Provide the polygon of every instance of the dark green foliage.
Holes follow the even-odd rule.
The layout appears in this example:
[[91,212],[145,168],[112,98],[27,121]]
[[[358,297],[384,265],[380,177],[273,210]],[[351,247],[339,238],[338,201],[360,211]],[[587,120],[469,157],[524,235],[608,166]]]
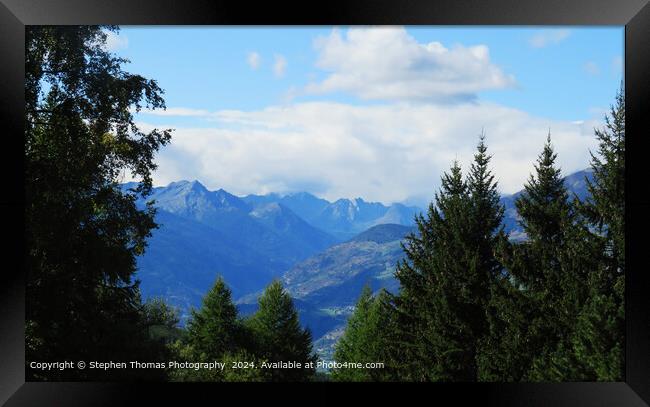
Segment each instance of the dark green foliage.
[[[354,313],[349,318],[345,332],[336,345],[334,356],[335,361],[341,363],[350,362],[361,363],[388,362],[389,336],[391,332],[391,324],[392,310],[388,305],[390,294],[383,290],[374,298],[370,286],[366,285],[356,305]],[[332,373],[332,379],[339,381],[367,381],[390,380],[392,375],[388,366],[384,369],[348,368],[335,369]]]
[[252,362],[259,366],[262,362],[253,354],[251,334],[246,328],[243,321],[238,318],[236,307],[232,301],[231,291],[226,285],[222,277],[219,277],[213,286],[204,297],[201,308],[197,310],[191,310],[191,317],[187,325],[186,334],[170,346],[172,352],[177,360],[183,362],[210,362],[214,361],[226,363],[226,367],[223,371],[206,369],[174,369],[171,373],[171,379],[175,381],[263,381],[268,380],[268,373],[262,369],[250,368],[232,369],[233,362]]
[[491,337],[487,338],[483,357],[482,372],[486,380],[552,380],[557,374],[566,375],[560,368],[555,374],[548,364],[557,348],[567,346],[568,335],[575,323],[578,307],[584,300],[584,277],[590,262],[581,249],[583,229],[579,227],[559,170],[555,165],[556,155],[551,147],[550,134],[535,166],[536,173],[530,176],[523,193],[515,203],[521,219],[520,223],[528,239],[515,245],[503,244],[498,247],[501,259],[508,272],[494,288]]
[[[450,174],[443,174],[441,191],[436,195],[436,207],[432,202],[429,206],[426,220],[422,214],[416,218],[418,233],[407,236],[403,249],[407,256],[407,260],[399,263],[396,270],[396,277],[400,283],[400,293],[395,299],[397,324],[398,329],[394,334],[394,343],[391,347],[391,360],[395,360],[401,376],[408,380],[442,380],[441,376],[445,370],[443,357],[448,360],[460,354],[460,352],[445,352],[446,348],[460,350],[458,339],[441,336],[452,331],[447,325],[455,322],[448,308],[447,296],[440,295],[444,283],[452,283],[439,272],[440,264],[449,258],[441,254],[443,249],[453,249],[458,247],[457,238],[463,238],[459,233],[453,237],[454,231],[459,232],[468,230],[465,222],[469,207],[467,200],[467,187],[462,178],[460,167],[455,163]],[[443,239],[452,238],[447,245],[443,245]],[[449,317],[441,321],[438,316]]]
[[237,310],[232,301],[230,289],[225,284],[223,278],[219,277],[212,288],[203,299],[202,307],[198,311],[192,310],[190,319],[187,327],[189,343],[197,353],[208,359],[219,359],[224,353],[237,351],[237,340],[241,330],[237,316]]
[[283,288],[280,282],[276,280],[268,286],[258,301],[259,306],[258,311],[245,323],[255,342],[254,348],[259,359],[271,362],[299,362],[304,366],[309,363],[313,363],[313,368],[287,369],[270,369],[271,381],[301,381],[310,380],[314,373],[316,358],[312,351],[312,340],[310,332],[300,326],[297,313],[290,296]]
[[[146,352],[148,335],[141,307],[138,286],[131,278],[136,266],[135,257],[143,253],[151,229],[155,227],[152,208],[143,211],[136,209],[134,196],[120,192],[118,183],[126,170],[143,181],[137,192],[146,196],[151,187],[151,173],[155,168],[153,157],[156,151],[170,140],[169,131],[141,132],[134,123],[131,109],[165,107],[157,82],[122,71],[121,67],[126,61],[115,57],[104,50],[106,35],[103,27],[91,26],[43,27],[26,27],[26,107],[25,128],[26,250],[27,280],[26,290],[27,360],[49,361],[74,360],[141,360],[150,353]],[[42,377],[27,368],[27,377],[35,379],[91,379],[93,374],[107,375],[102,371],[52,371]]]
[[578,209],[591,227],[585,239],[592,248],[592,255],[599,260],[597,266],[590,270],[587,282],[589,298],[581,309],[576,327],[571,339],[573,347],[572,349],[582,380],[619,381],[624,379],[624,346],[625,236],[624,209],[625,201],[625,101],[622,87],[616,97],[616,103],[605,118],[605,129],[596,129],[595,134],[599,144],[597,155],[593,153],[591,163],[594,173],[594,181],[587,184],[591,196],[584,202],[579,203]]
[[623,376],[624,270],[623,204],[624,200],[624,99],[620,94],[604,129],[595,131],[600,144],[598,156],[593,156],[594,181],[587,184],[592,197],[583,202],[567,193],[549,137],[522,194],[515,203],[526,238],[518,242],[508,241],[502,227],[503,212],[494,180],[488,169],[489,158],[482,137],[467,179],[463,180],[459,166],[454,163],[450,172],[443,175],[441,188],[427,214],[416,218],[418,233],[409,235],[403,247],[407,260],[398,264],[396,276],[400,283],[400,294],[387,303],[385,324],[391,334],[371,338],[373,299],[365,290],[335,354],[339,361],[363,361],[376,343],[386,343],[386,351],[381,354],[393,374],[379,377],[347,369],[334,372],[333,377],[340,380],[529,381],[621,380]]
[[150,338],[166,344],[182,337],[183,331],[177,326],[180,321],[178,310],[170,306],[162,298],[152,298],[145,302],[143,306],[144,316],[148,326],[148,330]]
[[[204,298],[202,306],[198,311],[192,309],[192,316],[188,324],[186,335],[169,346],[177,361],[195,362],[222,362],[226,364],[225,370],[193,369],[174,369],[169,376],[176,381],[305,381],[313,378],[316,358],[312,353],[311,336],[309,331],[301,328],[298,319],[298,315],[289,296],[277,280],[269,285],[259,301],[259,311],[247,319],[238,319],[237,310],[231,299],[231,291],[220,277]],[[272,367],[272,362],[288,362],[313,363],[313,367],[298,369]]]
[[488,331],[487,312],[492,283],[502,269],[494,255],[494,248],[505,237],[500,226],[503,216],[496,185],[488,167],[490,159],[482,136],[467,181],[463,180],[460,167],[455,163],[449,173],[443,175],[441,190],[435,197],[435,205],[431,202],[426,219],[420,215],[416,220],[419,233],[408,236],[404,249],[408,259],[398,265],[396,273],[402,290],[395,300],[398,326],[392,358],[402,377],[408,380],[463,381],[476,381],[478,373],[477,359],[480,341]]

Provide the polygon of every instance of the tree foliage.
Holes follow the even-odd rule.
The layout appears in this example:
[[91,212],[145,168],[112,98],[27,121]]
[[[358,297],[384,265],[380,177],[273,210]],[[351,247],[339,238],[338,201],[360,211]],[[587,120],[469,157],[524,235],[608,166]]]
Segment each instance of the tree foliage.
[[236,352],[238,345],[237,340],[241,330],[237,314],[237,310],[232,301],[230,289],[225,284],[223,278],[219,277],[213,286],[203,299],[202,306],[198,311],[192,310],[190,319],[187,327],[189,343],[196,352],[207,360],[218,359],[225,353]]
[[594,131],[599,144],[597,153],[591,155],[591,164],[594,174],[593,181],[588,181],[589,196],[587,200],[578,204],[578,209],[590,227],[585,241],[593,247],[592,255],[599,261],[587,276],[588,298],[580,311],[577,324],[571,338],[572,348],[577,372],[582,380],[619,381],[624,379],[625,282],[625,98],[622,86],[614,103],[605,119],[605,127]]
[[[34,26],[26,28],[26,114],[25,118],[26,262],[27,269],[26,318],[29,327],[27,341],[27,360],[51,361],[94,359],[130,360],[135,355],[147,355],[142,349],[147,339],[137,282],[131,280],[136,267],[136,256],[143,253],[151,229],[155,227],[153,207],[138,209],[135,204],[135,193],[146,195],[151,187],[151,173],[155,168],[153,158],[156,151],[170,140],[169,130],[142,132],[135,124],[132,111],[143,107],[164,108],[163,93],[155,81],[123,71],[121,66],[128,61],[106,52],[106,30],[116,31],[117,27],[79,26]],[[124,194],[117,185],[126,171],[142,181],[136,192]],[[29,378],[89,378],[92,372],[54,372],[42,377],[27,369]]]
[[[259,358],[271,362],[298,362],[304,365],[311,363],[315,366],[316,358],[312,351],[312,337],[310,331],[301,327],[296,309],[290,296],[284,289],[279,281],[275,279],[266,289],[258,301],[258,310],[246,323],[254,339],[256,352]],[[271,369],[271,381],[301,381],[310,380],[314,374],[314,368],[280,369]]]
[[[473,381],[615,381],[623,379],[624,301],[624,180],[625,126],[624,97],[621,89],[603,128],[594,130],[599,146],[591,161],[593,180],[586,179],[590,196],[584,201],[568,194],[549,136],[522,193],[514,203],[526,238],[522,241],[510,241],[502,229],[503,212],[494,178],[489,170],[490,159],[482,136],[468,175],[464,180],[457,162],[442,177],[442,185],[425,215],[416,216],[417,232],[406,237],[403,247],[406,259],[397,264],[396,276],[400,284],[399,294],[377,306],[369,291],[365,289],[336,349],[335,357],[340,361],[365,361],[369,354],[380,355],[391,368],[390,375],[372,377],[365,372],[346,370],[335,371],[333,377],[340,380]],[[374,309],[382,309],[383,325],[389,334],[376,333]],[[383,352],[373,351],[380,344],[387,349]]]
[[[192,315],[188,323],[186,336],[170,345],[177,360],[193,362],[216,361],[226,363],[225,370],[189,369],[177,369],[171,372],[171,380],[180,381],[304,381],[313,379],[316,358],[312,352],[312,341],[310,331],[301,327],[291,298],[284,290],[278,280],[271,283],[260,298],[258,312],[247,318],[239,318],[236,306],[232,303],[231,292],[222,278],[218,278],[211,290],[205,295],[200,310],[192,310]],[[273,362],[300,362],[303,367],[308,363],[313,363],[314,367],[302,368],[292,368],[274,367]]]
[[[356,304],[354,313],[349,318],[345,332],[336,345],[334,356],[334,360],[340,363],[351,362],[364,364],[369,363],[382,362],[386,363],[388,359],[389,338],[391,333],[393,311],[390,307],[390,294],[383,290],[374,298],[369,285],[366,284]],[[332,371],[332,379],[339,381],[367,381],[390,380],[392,376],[392,366],[386,366],[382,369],[351,368],[345,367]]]
[[395,300],[398,330],[394,353],[405,378],[411,380],[466,381],[476,380],[478,373],[478,353],[481,339],[488,330],[487,308],[490,300],[491,286],[501,268],[494,255],[494,247],[504,236],[501,225],[503,212],[494,178],[489,169],[490,158],[482,135],[467,180],[463,179],[460,167],[456,162],[442,178],[442,187],[429,207],[427,217],[421,215],[416,218],[418,233],[408,236],[404,245],[406,260],[397,265],[396,276],[400,283],[400,292]]
[[585,301],[584,284],[586,271],[591,263],[589,252],[584,250],[585,229],[578,222],[560,171],[555,164],[557,156],[554,152],[549,134],[547,141],[523,192],[515,202],[521,225],[527,237],[525,241],[514,244],[501,244],[498,251],[508,274],[495,288],[492,328],[484,356],[484,372],[486,379],[505,380],[552,380],[557,374],[551,366],[552,355],[560,348],[568,345],[568,333],[575,324],[579,305]]

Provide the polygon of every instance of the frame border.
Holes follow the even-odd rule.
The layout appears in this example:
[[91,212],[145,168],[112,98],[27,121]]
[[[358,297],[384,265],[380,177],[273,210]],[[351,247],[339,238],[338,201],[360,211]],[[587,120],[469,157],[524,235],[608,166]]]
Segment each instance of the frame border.
[[[397,1],[385,0],[330,0],[317,4],[261,3],[253,7],[245,2],[196,0],[183,2],[172,0],[109,1],[57,0],[0,0],[0,121],[5,137],[0,165],[5,178],[0,210],[5,213],[11,236],[23,236],[24,217],[24,57],[25,25],[75,24],[164,25],[357,25],[361,24],[438,25],[625,25],[625,70],[626,124],[631,135],[626,141],[626,256],[629,262],[626,277],[626,342],[625,383],[432,383],[425,386],[408,383],[374,386],[371,391],[357,392],[359,398],[396,392],[402,394],[422,391],[459,402],[477,401],[482,404],[506,406],[525,405],[643,406],[650,402],[650,309],[646,292],[650,287],[650,276],[640,264],[644,248],[643,232],[650,230],[650,198],[644,197],[645,163],[641,156],[648,132],[647,119],[650,115],[650,81],[646,78],[650,68],[650,7],[647,0],[549,0],[545,2],[530,0],[446,0],[442,1],[410,0]],[[263,392],[247,392],[242,385],[197,384],[189,387],[173,383],[47,383],[25,382],[24,307],[24,263],[20,253],[26,253],[22,239],[15,239],[2,246],[4,258],[13,260],[0,276],[0,402],[9,406],[28,405],[117,405],[150,402],[153,393],[167,401],[186,402],[188,393],[198,394],[204,401],[207,394],[217,396],[224,390],[254,398],[280,394],[286,385],[264,386]],[[331,393],[332,385],[314,382],[314,386],[328,385],[325,393]],[[348,387],[341,383],[333,386]]]

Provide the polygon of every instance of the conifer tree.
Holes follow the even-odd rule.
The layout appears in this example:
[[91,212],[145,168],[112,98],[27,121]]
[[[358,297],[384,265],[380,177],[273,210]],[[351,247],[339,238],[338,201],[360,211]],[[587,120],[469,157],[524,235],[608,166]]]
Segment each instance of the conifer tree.
[[458,239],[463,233],[454,234],[454,227],[449,227],[455,223],[457,233],[468,229],[460,226],[468,217],[468,203],[467,189],[458,163],[454,162],[450,172],[443,174],[440,191],[435,195],[435,203],[430,203],[426,218],[421,214],[415,217],[418,232],[407,236],[403,245],[406,259],[398,263],[395,275],[400,283],[400,293],[395,299],[396,318],[398,329],[394,336],[391,346],[391,358],[399,370],[401,379],[417,381],[433,381],[443,379],[447,369],[442,355],[448,355],[447,359],[455,357],[459,352],[449,351],[453,349],[460,350],[460,338],[445,337],[445,333],[452,333],[448,324],[458,322],[449,307],[448,296],[444,294],[451,281],[447,275],[464,268],[459,264],[459,268],[448,269],[445,263],[455,255],[449,251],[460,247]]
[[597,154],[592,154],[591,164],[593,171],[593,181],[587,180],[590,197],[579,205],[580,212],[591,226],[586,241],[595,246],[594,257],[599,258],[599,264],[589,273],[587,282],[589,297],[580,313],[572,340],[573,350],[582,380],[622,381],[624,369],[624,308],[625,238],[624,234],[625,190],[625,100],[622,86],[609,113],[605,118],[605,127],[594,131],[599,144]]
[[395,300],[398,331],[393,349],[403,349],[402,362],[399,366],[401,374],[408,380],[461,381],[474,381],[478,379],[479,348],[481,340],[488,332],[487,311],[493,282],[502,270],[494,255],[495,248],[505,237],[501,225],[503,212],[494,178],[489,169],[490,158],[482,135],[467,180],[463,181],[460,167],[455,162],[450,172],[443,175],[441,188],[435,197],[435,204],[430,204],[427,218],[420,216],[416,219],[419,235],[409,235],[404,246],[406,260],[398,264],[396,276],[400,282],[400,293]]
[[507,236],[504,231],[503,222],[504,208],[500,201],[500,195],[498,191],[498,185],[489,167],[492,156],[488,154],[484,132],[480,138],[468,176],[467,184],[471,205],[469,233],[470,237],[465,256],[469,265],[467,274],[471,276],[469,298],[473,299],[471,309],[466,310],[470,318],[470,327],[473,334],[473,347],[472,370],[473,380],[484,380],[481,371],[481,360],[484,349],[485,340],[489,335],[490,327],[493,316],[492,300],[502,284],[504,275],[503,265],[496,253],[498,248],[507,245]]
[[[309,380],[314,376],[316,357],[312,351],[312,339],[310,331],[301,327],[296,309],[290,296],[283,288],[279,281],[275,279],[266,289],[258,301],[258,310],[247,322],[247,326],[256,343],[256,356],[271,363],[278,362],[299,362],[303,368],[294,369],[290,368],[284,368],[270,369],[271,381],[302,381]],[[312,368],[304,367],[309,363],[313,364]]]
[[[334,359],[338,363],[351,362],[364,364],[369,363],[382,362],[386,364],[387,360],[386,350],[388,345],[387,340],[391,328],[389,320],[391,316],[390,308],[384,307],[389,295],[384,289],[374,298],[369,285],[363,287],[361,295],[356,304],[354,313],[350,316],[344,333],[336,345]],[[385,369],[345,368],[335,369],[332,373],[332,379],[339,381],[367,381],[390,380],[389,370],[385,365]]]
[[[535,166],[535,175],[531,174],[522,194],[515,203],[520,219],[520,223],[527,236],[526,241],[512,245],[503,244],[499,247],[502,261],[507,267],[508,278],[500,281],[499,288],[500,298],[492,298],[497,318],[490,321],[493,325],[487,349],[491,349],[492,358],[485,356],[483,370],[487,379],[508,380],[553,380],[552,355],[557,349],[567,346],[566,339],[573,326],[580,303],[584,301],[584,272],[586,259],[580,248],[581,236],[572,206],[559,169],[555,164],[557,156],[552,147],[550,133]],[[568,375],[568,370],[563,369],[562,375]]]
[[238,345],[239,323],[237,319],[237,310],[231,299],[231,291],[226,285],[222,277],[219,277],[213,286],[203,299],[201,309],[191,311],[191,318],[188,323],[188,342],[196,354],[206,359],[217,359],[227,352],[236,352]]

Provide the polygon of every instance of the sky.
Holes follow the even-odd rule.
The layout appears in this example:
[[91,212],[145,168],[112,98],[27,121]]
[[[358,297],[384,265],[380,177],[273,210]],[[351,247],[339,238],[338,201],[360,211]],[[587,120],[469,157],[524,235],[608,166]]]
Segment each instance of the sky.
[[440,177],[456,159],[466,171],[469,167],[480,134],[484,131],[500,193],[508,194],[521,190],[549,132],[564,175],[589,167],[589,150],[595,150],[594,128],[600,126],[620,86],[623,74],[624,27],[150,27],[122,26],[119,34],[109,34],[107,49],[131,61],[124,69],[156,80],[165,93],[166,110],[142,111],[135,116],[141,129],[173,128],[172,141],[158,152],[154,185],[165,185],[181,179],[198,180],[210,189],[222,188],[237,195],[306,191],[330,200],[360,197],[368,201],[398,202],[425,205],[440,185]]

